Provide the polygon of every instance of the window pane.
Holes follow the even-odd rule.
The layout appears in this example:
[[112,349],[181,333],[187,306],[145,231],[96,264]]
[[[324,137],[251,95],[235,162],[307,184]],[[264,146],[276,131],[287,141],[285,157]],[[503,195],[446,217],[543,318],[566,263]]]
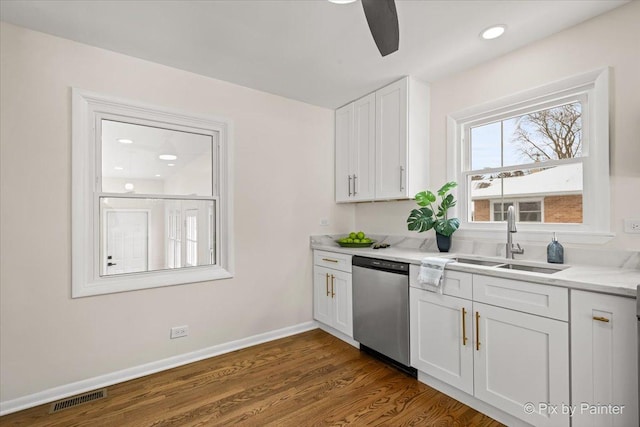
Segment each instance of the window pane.
[[582,107],[579,101],[527,114],[504,121],[505,155],[504,166],[514,165],[533,162],[542,162],[547,160],[566,159],[582,156]]
[[580,102],[574,102],[563,105],[534,112],[492,123],[471,128],[471,170],[477,170],[552,160],[578,157],[582,156],[582,106]]
[[498,122],[471,128],[471,170],[477,170],[486,168],[501,167],[501,147],[502,143],[501,130],[501,123]]
[[520,212],[519,217],[519,221],[524,222],[541,222],[541,213],[539,212]]
[[102,131],[102,191],[113,193],[130,193],[164,195],[187,195],[210,196],[214,195],[213,150],[213,136],[102,119],[101,123]]
[[100,266],[101,276],[169,269],[190,266],[210,265],[215,263],[215,231],[213,227],[215,211],[215,201],[205,200],[136,199],[113,197],[101,197],[100,202],[100,237],[101,245]]
[[540,211],[541,205],[541,203],[536,201],[532,202],[525,202],[521,201],[520,203],[519,201],[519,208],[520,212],[527,211]]
[[[472,217],[474,221],[497,221],[504,220],[506,209],[510,203],[518,203],[519,221],[541,221],[543,217],[545,223],[582,223],[583,214],[582,199],[583,168],[581,163],[577,163],[552,167],[524,169],[515,171],[471,176],[468,179],[473,208]],[[508,200],[503,207],[501,202],[494,202],[501,199]],[[539,199],[532,202],[532,198]],[[490,212],[493,207],[493,216]]]

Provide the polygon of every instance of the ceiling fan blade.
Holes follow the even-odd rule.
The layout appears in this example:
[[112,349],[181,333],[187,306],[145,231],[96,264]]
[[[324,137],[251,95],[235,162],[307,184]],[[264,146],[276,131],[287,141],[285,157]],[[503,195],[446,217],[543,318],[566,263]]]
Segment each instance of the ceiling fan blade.
[[361,0],[366,18],[372,35],[377,46],[380,52],[383,57],[398,50],[399,44],[399,26],[396,8],[394,0]]

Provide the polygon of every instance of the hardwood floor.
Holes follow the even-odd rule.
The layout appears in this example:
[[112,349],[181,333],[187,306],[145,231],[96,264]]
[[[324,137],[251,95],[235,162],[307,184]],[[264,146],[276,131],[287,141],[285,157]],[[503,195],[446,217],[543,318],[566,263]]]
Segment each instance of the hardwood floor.
[[316,330],[274,341],[108,387],[108,397],[49,415],[49,404],[0,417],[0,426],[211,426],[223,425],[278,426],[354,425],[407,426],[413,425],[447,427],[478,426],[495,427],[501,424],[365,354],[323,331]]

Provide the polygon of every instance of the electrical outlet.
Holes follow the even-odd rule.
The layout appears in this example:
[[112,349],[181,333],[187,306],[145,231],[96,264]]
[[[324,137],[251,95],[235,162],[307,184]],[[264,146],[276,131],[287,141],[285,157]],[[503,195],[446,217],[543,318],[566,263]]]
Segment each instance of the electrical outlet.
[[189,326],[186,325],[182,326],[172,327],[170,331],[170,338],[172,339],[189,336],[188,335],[188,327]]
[[627,233],[640,233],[640,219],[625,219],[624,224],[624,231]]
[[330,222],[328,218],[321,218],[320,221],[320,226],[329,226],[330,224]]

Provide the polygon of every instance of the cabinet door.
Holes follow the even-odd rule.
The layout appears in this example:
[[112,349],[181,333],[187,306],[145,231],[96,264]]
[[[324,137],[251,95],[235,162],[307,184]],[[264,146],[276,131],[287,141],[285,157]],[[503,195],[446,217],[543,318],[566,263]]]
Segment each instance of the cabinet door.
[[354,102],[335,111],[335,118],[335,196],[336,202],[352,201],[351,198],[353,190],[352,175],[350,168],[349,152],[354,140]]
[[333,327],[347,335],[353,338],[352,303],[352,285],[351,274],[335,270],[330,272],[330,287],[333,309]]
[[[512,415],[537,426],[569,426],[569,416],[561,414],[561,405],[569,403],[569,387],[568,324],[560,321],[474,302],[475,345],[480,346],[474,350],[474,393],[476,397]],[[526,403],[533,403],[538,410],[542,404],[558,405],[558,414],[552,414],[550,409],[539,413],[528,414],[525,407]]]
[[411,287],[410,291],[411,347],[411,365],[419,370],[462,390],[473,395],[473,359],[472,326],[472,305],[471,301],[439,294]]
[[[638,404],[637,327],[635,299],[600,294],[582,291],[571,291],[571,350],[572,372],[572,404],[576,408],[572,426],[612,427],[633,426],[638,425]],[[598,408],[594,405],[625,405],[620,414],[613,414],[609,411],[590,413]]]
[[354,102],[354,138],[349,151],[349,155],[350,169],[353,177],[352,188],[353,189],[352,200],[357,201],[373,200],[375,196],[374,190],[375,178],[375,94],[371,94]]
[[313,294],[314,302],[314,319],[327,325],[333,326],[333,300],[331,296],[331,275],[333,271],[324,267],[314,266]]
[[407,113],[408,99],[408,80],[404,79],[376,91],[376,181],[375,185],[376,199],[387,199],[404,198],[407,194],[407,163],[408,119]]

